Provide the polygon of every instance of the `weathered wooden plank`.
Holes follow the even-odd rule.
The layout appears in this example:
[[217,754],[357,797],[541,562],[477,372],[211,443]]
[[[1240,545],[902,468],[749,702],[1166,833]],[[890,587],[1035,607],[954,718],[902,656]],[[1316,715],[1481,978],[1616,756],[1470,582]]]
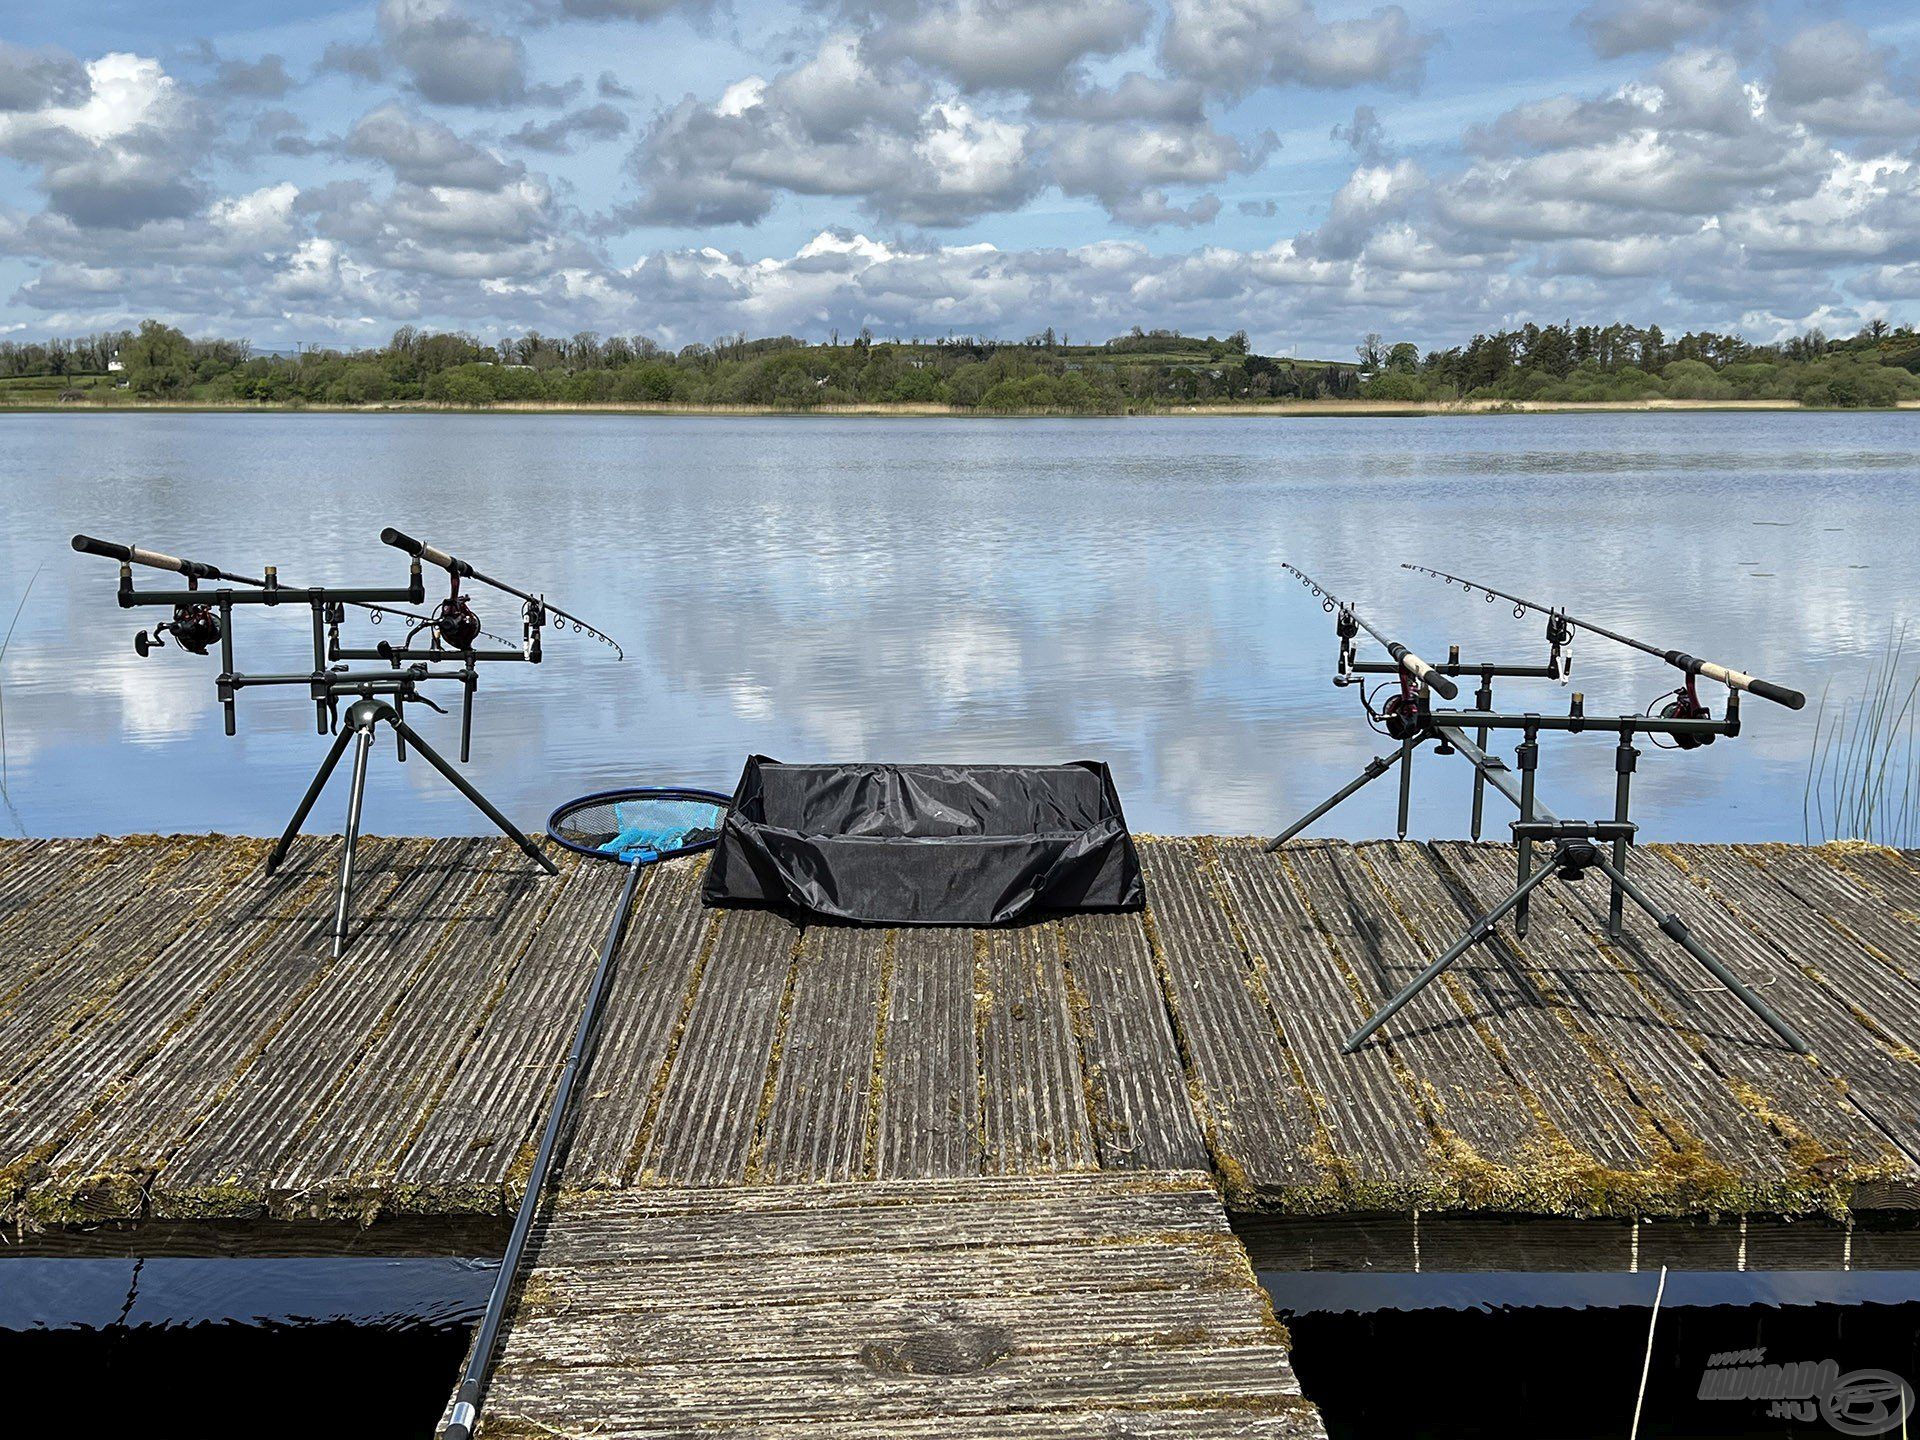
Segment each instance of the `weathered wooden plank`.
[[769,1064],[801,932],[784,918],[768,912],[745,910],[726,913],[706,964],[662,1093],[658,1118],[647,1143],[638,1179],[641,1184],[742,1184],[766,1102]]
[[[995,1293],[1084,1293],[1105,1291],[1174,1292],[1226,1288],[1243,1282],[1247,1261],[1237,1245],[1111,1238],[1091,1245],[1063,1242],[1027,1246],[910,1248],[877,1250],[861,1258],[858,1285],[875,1297],[911,1295],[966,1297]],[[851,1289],[846,1271],[815,1256],[770,1256],[753,1258],[648,1260],[637,1264],[565,1263],[539,1255],[519,1307],[529,1313],[555,1303],[554,1296],[580,1293],[591,1285],[597,1304],[609,1311],[708,1305],[742,1307],[823,1303],[847,1298]],[[1017,1273],[997,1259],[999,1251],[1017,1252]],[[1016,1207],[1002,1213],[1009,1237],[1014,1234]]]
[[[115,996],[113,1007],[90,1017],[82,1065],[65,1054],[47,1057],[17,1088],[18,1101],[0,1113],[0,1154],[36,1161],[50,1156],[30,1205],[40,1220],[137,1216],[145,1209],[144,1183],[216,1101],[232,1074],[272,1031],[284,996],[303,994],[322,971],[335,847],[313,847],[277,878],[258,876],[236,892],[234,909],[210,918],[201,929],[179,936]],[[383,904],[398,882],[408,843],[372,837],[362,842],[363,904],[371,910]]]
[[[1297,1440],[1324,1434],[1315,1408],[1307,1400],[1250,1403],[1242,1409],[1225,1407],[1151,1410],[1094,1406],[1068,1411],[1048,1410],[956,1417],[928,1415],[825,1421],[756,1421],[747,1425],[701,1427],[702,1440],[951,1440],[962,1435],[971,1440],[1120,1440]],[[504,1422],[483,1432],[490,1437],[552,1440],[553,1430],[540,1422]],[[597,1430],[593,1434],[610,1440],[661,1433],[622,1426]]]
[[1820,847],[1815,853],[1824,863],[1838,867],[1887,906],[1894,920],[1920,931],[1920,851],[1899,851],[1876,846],[1836,844]]
[[11,942],[27,931],[44,929],[58,907],[68,907],[63,913],[84,915],[84,902],[75,908],[74,899],[87,895],[106,876],[117,870],[150,864],[155,850],[166,843],[151,837],[104,838],[60,839],[37,842],[6,878],[5,890],[0,892],[0,944]]
[[[1461,1202],[1517,1209],[1550,1207],[1566,1195],[1541,1193],[1533,1160],[1569,1143],[1539,1117],[1540,1103],[1509,1075],[1461,1004],[1466,998],[1458,976],[1449,976],[1421,991],[1379,1046],[1407,1076],[1437,1132],[1440,1152]],[[1368,1015],[1431,958],[1415,944],[1360,850],[1334,842],[1291,843],[1277,858],[1343,970]],[[1463,967],[1487,964],[1484,955],[1461,957]]]
[[[1551,1137],[1546,1154],[1524,1158],[1522,1184],[1534,1179],[1545,1193],[1564,1193],[1573,1207],[1611,1207],[1630,1175],[1643,1175],[1673,1161],[1676,1151],[1611,1061],[1592,1041],[1559,995],[1546,990],[1501,946],[1482,946],[1461,957],[1434,985],[1443,985],[1536,1108]],[[1421,967],[1447,949],[1480,912],[1459,897],[1427,847],[1396,841],[1362,846],[1357,853],[1375,875],[1417,948]],[[1382,972],[1381,1002],[1418,972],[1411,962],[1402,973]],[[1379,1034],[1401,1045],[1421,1028],[1396,1020]]]
[[[661,1098],[669,1061],[678,1042],[719,921],[698,902],[705,859],[686,859],[654,865],[644,877],[620,948],[594,1052],[583,1075],[578,1116],[565,1157],[564,1183],[576,1186],[618,1186],[630,1179]],[[503,1066],[512,1084],[489,1101],[490,1134],[504,1130],[514,1148],[502,1150],[491,1142],[489,1152],[503,1159],[518,1152],[515,1177],[531,1162],[535,1135],[533,1095],[544,1105],[559,1072],[552,1060],[529,1065],[528,1056],[564,1055],[614,903],[610,896],[598,923],[580,942],[586,951],[575,958],[555,949],[548,968],[531,972],[534,983],[520,996],[510,1035],[526,1037],[498,1053],[495,1066]],[[521,1116],[517,1129],[506,1128],[514,1116]],[[485,1173],[505,1175],[496,1163]]]
[[[554,886],[554,900],[493,993],[477,1004],[448,1060],[451,1068],[434,1102],[394,1159],[390,1183],[380,1196],[382,1208],[411,1213],[501,1213],[511,1208],[504,1190],[517,1159],[537,1135],[571,1035],[624,876],[610,867],[579,868]],[[642,894],[655,877],[642,880]]]
[[5,967],[12,963],[6,947],[23,918],[35,926],[49,889],[78,863],[93,863],[103,857],[90,857],[90,852],[103,848],[100,840],[54,839],[50,840],[5,840],[5,867],[0,869],[0,977],[8,973]]
[[806,930],[797,956],[784,1029],[778,1041],[775,1083],[751,1173],[756,1183],[848,1180],[864,1174],[890,937],[888,932],[844,926],[816,926]]
[[11,1020],[7,1037],[0,1040],[0,1078],[25,1068],[33,1057],[13,1055],[19,1031],[38,1033],[46,1023],[36,1005],[43,1000],[49,1007],[93,976],[89,970],[76,977],[63,962],[80,952],[125,909],[136,910],[145,883],[178,868],[187,859],[187,845],[143,839],[93,843],[92,848],[48,847],[51,852],[37,870],[36,883],[23,894],[21,907],[0,922],[0,1020]]
[[375,1212],[393,1192],[398,1159],[428,1122],[451,1073],[465,1053],[468,1035],[483,1027],[500,992],[559,898],[580,879],[584,863],[562,856],[562,874],[556,878],[502,854],[476,887],[460,897],[458,914],[436,933],[422,934],[429,957],[310,1123],[309,1134],[288,1161],[274,1188],[297,1192],[320,1213]]
[[[1163,1172],[1080,1173],[1061,1177],[1090,1183],[1049,1187],[1050,1174],[1003,1178],[1016,1183],[988,1190],[964,1181],[861,1182],[677,1192],[663,1204],[659,1191],[644,1189],[592,1194],[573,1191],[561,1197],[550,1216],[536,1226],[536,1253],[543,1263],[624,1264],[640,1261],[754,1259],[908,1249],[923,1250],[1065,1243],[1098,1245],[1148,1234],[1158,1237],[1216,1232],[1219,1204],[1201,1176],[1181,1173],[1175,1186]],[[1017,1234],[1008,1231],[1002,1207],[1017,1205],[1023,1220]]]
[[354,1062],[383,1026],[467,897],[485,882],[489,868],[526,864],[504,841],[454,840],[429,847],[386,905],[361,916],[361,931],[338,962],[331,963],[224,1089],[219,1102],[156,1176],[150,1189],[154,1212],[164,1218],[213,1213],[247,1213],[261,1204],[301,1214],[307,1197],[292,1192],[287,1173],[313,1135],[315,1121],[351,1073]]
[[1904,982],[1903,992],[1920,993],[1920,925],[1855,879],[1848,868],[1822,850],[1772,845],[1733,846],[1729,855],[1745,862],[1818,915],[1826,925],[1852,939],[1881,962],[1887,972]]
[[[684,1434],[687,1427],[806,1420],[901,1418],[930,1413],[948,1419],[1021,1411],[1077,1411],[1120,1393],[1137,1409],[1193,1407],[1196,1396],[1213,1396],[1213,1405],[1256,1415],[1266,1409],[1289,1414],[1300,1400],[1299,1387],[1281,1352],[1243,1345],[1214,1345],[1122,1346],[1100,1351],[1016,1352],[970,1374],[917,1371],[868,1359],[760,1360],[736,1368],[694,1359],[631,1369],[619,1365],[504,1368],[495,1378],[489,1409],[508,1434],[515,1423],[560,1427],[582,1414],[621,1417],[598,1431],[601,1435]],[[875,1335],[871,1344],[902,1343],[910,1337]],[[927,1342],[946,1369],[943,1343]]]
[[[483,1411],[483,1435],[512,1435],[574,1423],[585,1413],[608,1434],[685,1434],[834,1425],[907,1427],[898,1433],[993,1433],[1074,1434],[1086,1413],[1123,1406],[1132,1419],[1219,1411],[1258,1433],[1320,1435],[1316,1414],[1300,1396],[1269,1306],[1202,1177],[1143,1174],[1068,1177],[1056,1192],[1035,1179],[771,1188],[712,1192],[655,1191],[604,1206],[572,1196],[542,1236]],[[1058,1229],[1083,1207],[1094,1213],[1094,1233],[1078,1237]],[[1031,1416],[1060,1423],[1023,1432]]]
[[978,933],[976,1004],[982,1074],[982,1132],[984,1168],[991,1174],[1086,1169],[1097,1164],[1078,1045],[1069,1009],[1066,979],[1057,932],[1051,923]]
[[[1553,881],[1534,892],[1531,930],[1523,942],[1504,924],[1497,940],[1532,968],[1541,983],[1559,993],[1593,1043],[1602,1048],[1684,1157],[1691,1159],[1702,1193],[1695,1203],[1729,1209],[1790,1208],[1809,1178],[1790,1164],[1786,1145],[1702,1057],[1694,1045],[1674,1032],[1641,992],[1603,953],[1598,933],[1561,893],[1563,882]],[[1474,903],[1487,910],[1515,885],[1508,848],[1446,842],[1433,847]]]
[[[1920,1149],[1913,1107],[1920,1099],[1920,1066],[1896,1064],[1836,998],[1707,895],[1658,852],[1635,851],[1629,870],[1654,899],[1694,929],[1694,933],[1799,1029],[1822,1059],[1810,1061],[1786,1049],[1726,988],[1658,931],[1656,923],[1631,903],[1626,907],[1622,963],[1675,1032],[1688,1039],[1792,1148],[1796,1162],[1843,1187],[1867,1180],[1913,1179]],[[1604,928],[1608,892],[1598,885],[1566,888],[1594,925]],[[1891,1127],[1864,1104],[1865,1093],[1889,1092]]]
[[1248,844],[1210,844],[1208,875],[1254,970],[1293,1060],[1318,1103],[1316,1108],[1351,1204],[1364,1208],[1398,1208],[1449,1202],[1456,1187],[1436,1163],[1437,1143],[1405,1082],[1382,1047],[1343,1055],[1341,1042],[1367,1013],[1278,861]]
[[1660,852],[1687,871],[1718,902],[1787,951],[1801,970],[1843,996],[1854,1016],[1903,1059],[1920,1058],[1913,1045],[1920,1034],[1920,992],[1905,984],[1898,972],[1899,958],[1863,936],[1861,923],[1850,929],[1821,904],[1818,887],[1808,885],[1815,899],[1780,883],[1778,873],[1761,869],[1740,852],[1723,847],[1663,846]]
[[1206,1143],[1191,1105],[1186,1076],[1165,997],[1141,920],[1136,915],[1083,915],[1058,924],[1081,1043],[1092,1124],[1102,1169],[1191,1170],[1208,1166]]
[[1166,841],[1142,850],[1150,903],[1149,933],[1166,982],[1177,1033],[1188,1061],[1210,1147],[1230,1200],[1236,1204],[1319,1210],[1335,1203],[1338,1177],[1327,1163],[1325,1133],[1274,1025],[1270,1007],[1202,876],[1201,856],[1192,842]]
[[112,883],[102,881],[88,888],[101,904],[97,920],[72,926],[73,942],[61,946],[56,936],[61,920],[51,918],[41,946],[15,945],[13,954],[37,947],[46,960],[31,977],[23,975],[14,994],[0,999],[0,1077],[23,1074],[48,1053],[73,1042],[83,1044],[89,1016],[113,1005],[116,992],[183,930],[197,929],[208,914],[231,904],[230,891],[258,865],[263,849],[218,839],[197,844],[145,847],[138,862],[118,866],[122,879],[131,876],[125,898],[116,897]]
[[[499,1364],[562,1367],[604,1363],[609,1356],[704,1357],[716,1365],[831,1359],[859,1360],[882,1337],[934,1336],[943,1330],[993,1329],[999,1342],[1021,1353],[1163,1344],[1176,1323],[1185,1344],[1257,1344],[1272,1338],[1272,1312],[1257,1291],[1241,1288],[1197,1291],[1181,1300],[1176,1318],[1167,1307],[1145,1304],[1139,1292],[1058,1291],[1020,1294],[997,1286],[991,1293],[967,1296],[856,1298],[866,1279],[856,1267],[843,1271],[850,1299],[769,1307],[744,1325],[737,1306],[611,1309],[582,1326],[579,1309],[598,1305],[598,1294],[588,1274],[575,1292],[551,1290],[538,1306],[519,1310]],[[986,1275],[1017,1280],[1019,1265],[990,1265]],[[738,1279],[750,1285],[752,1274],[743,1270]]]
[[871,1169],[882,1179],[977,1174],[981,1167],[979,1050],[975,1008],[975,946],[971,932],[939,929],[905,929],[893,932],[891,973],[881,1043],[881,1078]]

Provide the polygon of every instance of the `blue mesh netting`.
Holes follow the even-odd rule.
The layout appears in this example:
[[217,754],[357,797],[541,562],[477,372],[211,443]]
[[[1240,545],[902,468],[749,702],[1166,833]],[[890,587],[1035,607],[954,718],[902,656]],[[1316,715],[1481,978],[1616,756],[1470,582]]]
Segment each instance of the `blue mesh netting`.
[[710,800],[669,796],[610,797],[586,803],[575,810],[561,812],[552,823],[554,833],[569,844],[626,860],[644,862],[709,844],[718,836],[726,808]]

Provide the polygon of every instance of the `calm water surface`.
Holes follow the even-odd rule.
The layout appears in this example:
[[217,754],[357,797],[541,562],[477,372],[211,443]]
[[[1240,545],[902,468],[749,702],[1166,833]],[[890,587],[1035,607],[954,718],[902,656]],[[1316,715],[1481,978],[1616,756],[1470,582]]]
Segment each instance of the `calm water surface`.
[[[579,611],[624,641],[627,660],[571,634],[552,641],[546,664],[484,673],[471,774],[516,820],[533,827],[560,798],[620,782],[684,782],[730,789],[748,752],[788,759],[1107,759],[1136,830],[1269,833],[1346,779],[1386,743],[1364,730],[1354,693],[1331,687],[1331,621],[1278,563],[1291,558],[1421,651],[1540,658],[1539,626],[1397,568],[1406,559],[1466,573],[1833,698],[1858,694],[1893,627],[1920,612],[1920,415],[1627,415],[1490,418],[995,421],[496,416],[0,416],[0,628],[39,571],[4,660],[6,832],[278,831],[325,748],[297,691],[243,695],[238,739],[221,736],[213,661],[170,649],[137,660],[131,633],[163,616],[115,608],[115,567],[66,548],[76,529],[249,571],[273,562],[289,583],[401,583],[405,565],[376,535],[392,523]],[[1798,839],[1813,717],[1753,702],[1740,740],[1643,760],[1638,818],[1661,839]],[[426,767],[379,754],[368,803],[369,830],[464,833],[485,827]],[[1658,662],[1583,640],[1575,662],[1591,711],[1639,710],[1671,686]],[[1542,798],[1569,816],[1610,807],[1611,746],[1593,736],[1547,750]],[[244,614],[237,632],[243,669],[305,669],[305,611]],[[1466,767],[1435,759],[1419,772],[1415,833],[1462,834]],[[1388,834],[1394,797],[1383,783],[1326,819],[1320,834]],[[1543,684],[1506,693],[1541,710],[1565,709],[1565,693]],[[491,628],[518,634],[512,601],[480,597]],[[418,711],[414,723],[453,751],[455,722]],[[315,824],[337,830],[344,795],[324,797]]]

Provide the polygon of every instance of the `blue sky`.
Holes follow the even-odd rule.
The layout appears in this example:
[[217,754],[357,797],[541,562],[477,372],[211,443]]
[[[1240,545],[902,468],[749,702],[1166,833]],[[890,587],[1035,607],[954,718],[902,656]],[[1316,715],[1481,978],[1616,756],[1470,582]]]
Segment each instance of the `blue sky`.
[[644,334],[675,344],[725,333],[1025,334],[1048,325],[1093,339],[1139,324],[1251,333],[1260,349],[1342,355],[1370,329],[1427,346],[1529,319],[1638,320],[1776,336],[1811,325],[1846,332],[1873,315],[1904,319],[1920,291],[1920,18],[1888,6],[1677,0],[1385,5],[1319,0],[402,0],[264,7],[221,0],[189,7],[118,0],[70,7],[0,3],[0,334],[21,338],[121,326],[147,315],[264,344],[379,342],[395,325]]

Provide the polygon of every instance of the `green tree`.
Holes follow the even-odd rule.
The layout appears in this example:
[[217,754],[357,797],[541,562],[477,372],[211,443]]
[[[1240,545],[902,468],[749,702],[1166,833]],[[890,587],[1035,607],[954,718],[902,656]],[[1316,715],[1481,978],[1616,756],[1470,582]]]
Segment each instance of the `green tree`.
[[191,343],[182,331],[153,320],[146,320],[125,346],[121,355],[130,386],[136,394],[155,396],[171,395],[186,389],[193,379]]

